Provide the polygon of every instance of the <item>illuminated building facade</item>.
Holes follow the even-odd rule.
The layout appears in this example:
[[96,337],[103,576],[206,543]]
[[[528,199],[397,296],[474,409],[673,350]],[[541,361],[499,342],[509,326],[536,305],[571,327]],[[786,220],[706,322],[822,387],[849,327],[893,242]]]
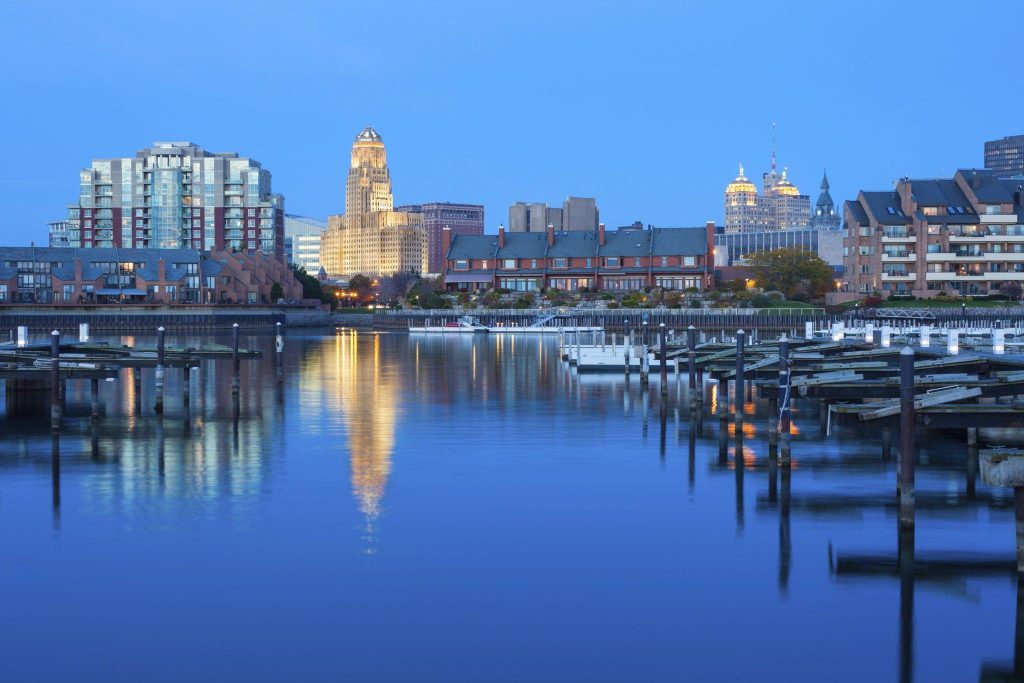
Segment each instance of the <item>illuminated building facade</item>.
[[762,190],[759,194],[753,183],[745,176],[743,165],[739,164],[739,174],[726,188],[724,198],[725,228],[726,233],[777,230],[808,227],[811,219],[810,196],[800,194],[798,189],[788,178],[787,168],[780,173],[777,169],[773,123],[771,170],[762,176]]
[[138,151],[135,157],[94,160],[90,168],[80,171],[80,202],[69,207],[67,241],[71,247],[170,248],[264,252],[284,260],[284,197],[271,191],[271,174],[256,161],[233,153],[211,153],[190,142],[156,142],[151,147]]
[[367,127],[356,138],[351,150],[351,161],[346,184],[345,215],[331,215],[321,243],[321,264],[330,275],[345,275],[363,274],[370,276],[390,275],[399,272],[427,272],[427,243],[422,214],[394,210],[392,188],[383,141],[373,128]]

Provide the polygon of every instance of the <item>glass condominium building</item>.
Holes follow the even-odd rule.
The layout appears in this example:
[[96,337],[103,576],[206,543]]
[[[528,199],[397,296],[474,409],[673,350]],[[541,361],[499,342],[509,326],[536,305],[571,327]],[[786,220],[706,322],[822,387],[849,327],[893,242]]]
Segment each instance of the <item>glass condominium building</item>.
[[181,248],[271,253],[279,260],[284,260],[284,197],[271,191],[271,174],[256,161],[233,153],[211,153],[190,142],[156,142],[151,147],[138,151],[134,158],[98,159],[80,173],[80,194],[78,203],[69,207],[68,245],[74,247]]
[[288,264],[304,268],[308,274],[316,276],[322,266],[320,257],[322,236],[327,227],[326,222],[313,218],[302,216],[286,214],[284,218],[286,259]]

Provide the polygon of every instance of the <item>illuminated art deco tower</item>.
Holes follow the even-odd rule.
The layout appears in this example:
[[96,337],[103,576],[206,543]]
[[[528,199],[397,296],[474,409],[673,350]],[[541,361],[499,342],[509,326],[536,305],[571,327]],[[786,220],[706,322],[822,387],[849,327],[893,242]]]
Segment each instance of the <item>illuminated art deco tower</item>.
[[379,134],[372,127],[366,127],[356,138],[352,147],[350,165],[346,184],[345,215],[330,216],[321,249],[321,262],[328,274],[349,276],[359,273],[370,276],[390,275],[397,272],[426,272],[426,238],[421,214],[393,210],[393,193],[384,144]]

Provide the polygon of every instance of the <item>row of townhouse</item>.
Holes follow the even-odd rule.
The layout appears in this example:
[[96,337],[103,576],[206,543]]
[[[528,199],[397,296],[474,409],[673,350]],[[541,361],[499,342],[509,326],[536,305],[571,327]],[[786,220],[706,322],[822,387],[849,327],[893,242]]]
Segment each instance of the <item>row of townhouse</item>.
[[886,296],[897,295],[932,297],[942,292],[958,295],[995,295],[1006,282],[1024,283],[1024,209],[1021,196],[1024,177],[1008,178],[994,171],[961,169],[950,179],[900,179],[893,191],[861,191],[856,200],[846,202],[844,208],[845,232],[844,241],[845,291],[829,298],[836,301],[878,292]]
[[596,231],[556,231],[550,226],[545,233],[507,233],[500,227],[497,235],[452,235],[446,229],[443,234],[443,248],[446,255],[445,285],[449,291],[473,291],[495,288],[526,292],[553,289],[569,291],[636,291],[653,286],[671,290],[708,289],[714,284],[714,222],[704,227],[605,230],[603,223]]
[[208,252],[186,249],[118,248],[44,248],[34,247],[0,247],[0,303],[63,305],[140,303],[147,304],[271,304],[274,284],[281,286],[281,298],[295,300],[302,299],[302,287],[288,268],[270,254],[259,252]]

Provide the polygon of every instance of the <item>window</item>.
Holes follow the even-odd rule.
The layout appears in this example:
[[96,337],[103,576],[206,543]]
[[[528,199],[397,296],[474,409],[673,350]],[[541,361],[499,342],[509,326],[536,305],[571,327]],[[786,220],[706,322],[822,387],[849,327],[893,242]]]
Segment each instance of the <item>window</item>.
[[662,256],[661,259],[661,266],[663,267],[667,267],[668,263],[668,259],[666,256]]
[[469,266],[468,264],[468,260],[460,259],[455,261],[455,270],[468,270]]
[[536,269],[537,267],[537,260],[535,259],[531,259],[531,269]]
[[592,258],[588,257],[585,261],[585,267],[590,268],[592,268]]
[[619,267],[619,257],[607,257],[603,260],[605,261],[604,266],[611,268],[615,268]]
[[697,265],[696,258],[695,256],[684,256],[683,259],[683,265],[689,267],[693,267]]
[[553,258],[553,268],[559,268],[563,269],[567,267],[567,262],[566,258]]
[[485,259],[481,261],[481,268],[483,269],[487,269],[488,267],[488,260]]
[[505,269],[515,269],[517,265],[516,263],[516,259],[503,259],[501,267]]
[[859,227],[859,236],[864,237],[871,237],[871,227]]

